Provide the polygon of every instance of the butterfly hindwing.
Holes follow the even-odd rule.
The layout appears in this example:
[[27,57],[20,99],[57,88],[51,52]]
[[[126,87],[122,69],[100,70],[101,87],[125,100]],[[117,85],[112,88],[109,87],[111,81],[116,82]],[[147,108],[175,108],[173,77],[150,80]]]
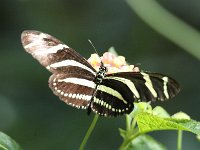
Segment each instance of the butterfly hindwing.
[[51,88],[55,95],[59,96],[60,99],[69,105],[79,108],[85,109],[88,108],[90,102],[92,98],[92,96],[95,90],[96,85],[92,80],[94,79],[84,74],[80,74],[76,72],[70,72],[72,73],[64,74],[54,74],[50,77],[49,82],[49,87]]
[[133,94],[127,91],[128,89],[127,85],[121,83],[121,82],[114,80],[113,80],[110,78],[105,77],[101,84],[97,86],[96,92],[93,99],[91,106],[92,110],[100,115],[109,116],[118,116],[124,114],[129,114],[133,109]]

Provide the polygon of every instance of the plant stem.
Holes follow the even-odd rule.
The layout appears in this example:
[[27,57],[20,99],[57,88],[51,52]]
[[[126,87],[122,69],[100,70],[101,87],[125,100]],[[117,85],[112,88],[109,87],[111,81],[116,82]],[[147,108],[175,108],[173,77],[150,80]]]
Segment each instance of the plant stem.
[[84,150],[84,148],[93,130],[96,124],[98,119],[98,115],[96,114],[94,117],[92,122],[89,128],[86,133],[86,134],[79,148],[79,150]]
[[129,131],[130,129],[130,119],[128,115],[126,115],[126,130]]
[[136,134],[135,132],[135,134],[131,136],[126,139],[124,139],[124,141],[121,145],[119,149],[120,150],[125,150],[130,142],[136,138],[137,137],[141,135],[142,133],[137,132]]
[[193,28],[189,25],[171,13],[166,9],[159,4],[158,1],[154,0],[126,0],[126,1],[135,13],[141,18],[149,25],[158,32],[164,36],[190,53],[195,57],[199,59],[200,59],[199,47],[200,35],[199,31]]
[[130,141],[129,139],[124,139],[124,140],[119,149],[120,150],[125,150],[128,145]]
[[7,148],[2,145],[0,145],[0,148],[3,148],[3,150],[9,150]]
[[182,137],[183,131],[182,130],[178,130],[178,134],[177,143],[177,150],[181,150],[182,148]]
[[136,118],[136,116],[132,121],[131,125],[131,129],[134,130],[135,130],[136,126],[136,121],[137,123]]

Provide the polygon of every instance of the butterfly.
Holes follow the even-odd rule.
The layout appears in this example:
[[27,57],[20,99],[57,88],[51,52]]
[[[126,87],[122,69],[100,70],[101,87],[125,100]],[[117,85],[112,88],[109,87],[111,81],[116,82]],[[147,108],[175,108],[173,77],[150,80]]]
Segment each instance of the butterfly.
[[67,104],[80,109],[88,109],[88,112],[92,111],[102,116],[117,116],[130,113],[134,108],[134,102],[145,101],[154,101],[158,100],[163,101],[172,98],[180,92],[180,86],[176,81],[170,77],[159,73],[142,72],[120,72],[107,74],[107,69],[102,62],[98,72],[89,64],[87,60],[74,50],[51,35],[39,31],[29,30],[22,32],[21,38],[22,44],[25,50],[33,56],[43,66],[52,73],[49,79],[49,86],[55,95],[59,96],[59,98]]

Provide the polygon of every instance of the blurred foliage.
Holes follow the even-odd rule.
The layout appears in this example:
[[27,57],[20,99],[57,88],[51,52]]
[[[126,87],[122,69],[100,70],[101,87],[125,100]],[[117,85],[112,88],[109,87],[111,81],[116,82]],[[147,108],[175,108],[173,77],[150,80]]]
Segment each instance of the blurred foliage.
[[[200,71],[199,69],[200,63],[198,59],[159,34],[134,13],[130,8],[125,1],[117,0],[98,1],[96,0],[42,0],[16,0],[10,1],[6,0],[2,0],[0,7],[0,42],[1,46],[0,55],[0,64],[1,68],[0,79],[0,129],[18,142],[25,149],[34,150],[39,148],[51,150],[56,149],[77,149],[91,121],[93,116],[87,116],[85,110],[78,110],[66,105],[53,95],[47,84],[50,73],[40,66],[30,55],[26,54],[22,47],[20,40],[20,35],[23,30],[28,29],[33,29],[42,31],[55,36],[76,50],[82,55],[87,58],[89,54],[94,52],[87,39],[91,39],[101,54],[111,46],[115,47],[120,55],[124,55],[130,64],[140,64],[140,68],[147,71],[158,72],[170,75],[178,81],[182,87],[181,93],[171,101],[160,103],[153,103],[153,105],[161,105],[172,114],[180,110],[189,114],[196,120],[200,120],[199,114],[200,94]],[[86,149],[117,149],[122,141],[118,133],[118,128],[124,127],[125,117],[117,118],[100,118],[94,132],[88,142]],[[200,30],[200,1],[194,0],[157,0],[161,6],[197,30]],[[170,149],[175,149],[176,141],[176,137],[174,132],[162,132],[162,134],[153,133],[152,135]],[[200,144],[192,134],[188,133],[184,133],[183,144],[183,150],[192,149],[194,150],[199,148]]]
[[0,149],[3,150],[22,150],[18,144],[11,138],[5,134],[1,132],[0,133]]
[[153,28],[164,36],[190,53],[195,57],[196,57],[200,60],[199,40],[200,42],[200,32],[199,32],[183,21],[166,10],[160,5],[158,4],[156,0],[147,0],[149,1],[143,0],[127,0],[128,3],[135,12],[148,24]]
[[166,148],[160,143],[154,140],[151,136],[146,135],[142,135],[140,136],[134,140],[132,142],[128,147],[127,150],[152,150],[150,149],[155,150],[166,150]]
[[[167,149],[157,142],[149,136],[145,135],[147,133],[154,131],[172,130],[176,130],[181,133],[181,134],[178,134],[177,147],[179,148],[176,150],[181,150],[182,145],[182,131],[188,131],[198,135],[200,134],[200,122],[190,119],[190,118],[186,113],[180,112],[177,113],[171,116],[167,112],[165,109],[160,106],[156,106],[153,110],[150,104],[145,102],[142,102],[138,103],[134,103],[135,108],[130,114],[126,116],[126,129],[119,129],[120,133],[124,140],[120,147],[120,150],[123,150],[127,148],[134,147],[137,149],[141,148],[142,149],[147,149],[151,150],[158,149],[162,150],[163,149]],[[142,145],[145,147],[141,147],[141,143],[146,143],[146,145]]]

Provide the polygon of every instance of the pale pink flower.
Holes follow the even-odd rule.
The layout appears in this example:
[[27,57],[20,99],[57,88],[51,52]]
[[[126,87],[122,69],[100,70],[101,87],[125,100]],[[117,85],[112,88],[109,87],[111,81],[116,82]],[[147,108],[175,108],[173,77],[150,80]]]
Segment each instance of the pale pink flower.
[[136,67],[133,65],[129,65],[127,64],[124,56],[116,56],[109,52],[105,52],[102,57],[98,58],[100,57],[96,54],[92,54],[90,58],[88,60],[89,63],[94,67],[97,72],[101,64],[101,60],[106,67],[107,67],[108,71],[107,73],[109,74],[119,72],[138,72],[140,71],[138,67]]

